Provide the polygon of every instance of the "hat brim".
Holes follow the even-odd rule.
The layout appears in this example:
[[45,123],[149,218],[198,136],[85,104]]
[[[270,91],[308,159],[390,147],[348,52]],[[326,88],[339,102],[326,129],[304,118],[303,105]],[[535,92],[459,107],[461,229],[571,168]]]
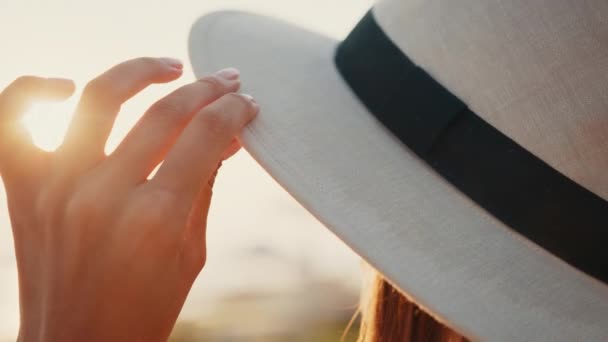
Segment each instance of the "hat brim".
[[333,63],[336,40],[270,18],[238,12],[218,12],[201,18],[192,27],[189,44],[191,61],[196,75],[201,76],[226,66],[234,66],[241,70],[244,92],[253,94],[263,109],[257,119],[244,130],[241,137],[245,148],[290,194],[355,251],[381,272],[398,288],[441,321],[472,339],[491,340],[598,340],[605,338],[608,313],[608,290],[604,285],[581,273],[509,229],[447,183],[387,131],[360,103],[340,77]]

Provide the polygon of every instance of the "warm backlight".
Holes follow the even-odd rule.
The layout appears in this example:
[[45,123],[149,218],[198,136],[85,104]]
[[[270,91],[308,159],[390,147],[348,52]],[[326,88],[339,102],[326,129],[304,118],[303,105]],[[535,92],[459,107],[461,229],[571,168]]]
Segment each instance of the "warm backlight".
[[45,102],[33,104],[23,117],[22,122],[31,135],[35,144],[39,147],[47,151],[53,151],[61,144],[76,106],[77,98],[74,97],[66,101],[57,103],[53,102]]

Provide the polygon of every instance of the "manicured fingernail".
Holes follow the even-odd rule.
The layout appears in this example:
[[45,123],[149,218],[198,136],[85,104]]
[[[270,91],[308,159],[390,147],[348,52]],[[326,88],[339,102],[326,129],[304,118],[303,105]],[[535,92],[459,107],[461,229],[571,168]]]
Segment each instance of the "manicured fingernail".
[[167,58],[161,58],[162,61],[168,65],[174,68],[178,69],[182,69],[183,67],[183,63],[179,60],[174,58],[170,58],[166,57]]
[[250,95],[248,94],[241,94],[241,96],[250,101],[253,105],[256,110],[256,112],[259,108],[259,106],[255,99]]
[[230,80],[235,80],[239,78],[240,74],[239,70],[238,70],[234,68],[226,68],[217,72],[216,75],[225,79]]
[[241,94],[241,96],[242,96],[251,102],[255,104],[257,104],[257,103],[253,97],[251,95],[247,94]]

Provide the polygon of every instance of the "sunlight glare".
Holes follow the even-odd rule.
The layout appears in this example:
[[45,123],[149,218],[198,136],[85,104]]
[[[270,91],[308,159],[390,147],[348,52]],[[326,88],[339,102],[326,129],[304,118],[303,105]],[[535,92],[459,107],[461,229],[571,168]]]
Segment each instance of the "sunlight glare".
[[77,103],[78,96],[75,96],[63,102],[41,102],[33,104],[23,117],[22,122],[31,135],[35,145],[46,151],[52,151],[59,147],[63,140]]

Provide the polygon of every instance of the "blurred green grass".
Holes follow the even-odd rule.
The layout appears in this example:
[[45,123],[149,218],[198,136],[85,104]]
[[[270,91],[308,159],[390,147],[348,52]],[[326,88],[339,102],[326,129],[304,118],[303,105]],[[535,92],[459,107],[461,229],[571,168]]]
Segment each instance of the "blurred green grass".
[[[212,328],[208,328],[195,322],[185,321],[177,324],[168,342],[196,342],[202,341],[219,342],[283,342],[287,341],[300,342],[332,342],[341,341],[343,334],[348,322],[328,322],[325,324],[321,324],[308,331],[293,331],[280,334],[276,333],[261,334],[245,336],[234,336],[227,332],[217,331]],[[353,327],[349,331],[345,337],[344,342],[356,342],[358,334],[357,328]]]

